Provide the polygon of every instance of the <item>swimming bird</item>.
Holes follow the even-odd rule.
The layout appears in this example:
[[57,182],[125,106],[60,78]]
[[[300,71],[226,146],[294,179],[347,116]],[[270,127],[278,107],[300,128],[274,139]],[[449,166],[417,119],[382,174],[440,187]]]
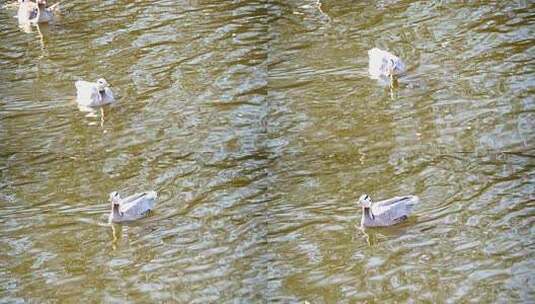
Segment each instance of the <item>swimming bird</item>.
[[89,82],[81,80],[75,82],[75,86],[77,90],[77,96],[76,100],[78,104],[88,107],[95,107],[100,106],[111,103],[115,101],[113,94],[107,82],[104,78],[100,78],[95,82]]
[[109,223],[116,223],[136,220],[148,215],[153,208],[158,194],[154,191],[143,192],[132,195],[122,199],[118,192],[115,191],[110,193],[111,211],[108,219]]
[[366,194],[364,194],[358,199],[363,211],[361,221],[361,227],[381,227],[390,226],[405,221],[408,217],[412,210],[413,206],[419,203],[419,198],[413,195],[397,197],[377,202],[372,204],[371,198]]
[[30,18],[30,22],[34,24],[39,23],[46,23],[52,21],[54,18],[55,13],[59,10],[59,6],[60,2],[55,3],[55,4],[48,7],[47,6],[47,0],[37,0],[37,10],[34,16]]
[[405,65],[400,58],[386,51],[376,48],[374,48],[368,51],[369,61],[369,74],[374,78],[378,79],[385,78],[389,78],[392,85],[394,81],[394,77],[404,73],[405,69]]

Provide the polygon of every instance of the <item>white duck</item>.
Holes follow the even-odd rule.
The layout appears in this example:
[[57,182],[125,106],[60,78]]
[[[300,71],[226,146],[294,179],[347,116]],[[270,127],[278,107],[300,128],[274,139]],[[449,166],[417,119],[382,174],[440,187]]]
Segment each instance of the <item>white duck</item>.
[[29,24],[46,23],[52,21],[54,18],[55,14],[59,9],[59,2],[47,8],[47,0],[37,0],[37,2],[32,2],[29,0],[18,0],[19,5],[18,12],[17,16],[19,24]]
[[378,79],[385,78],[389,78],[392,84],[394,81],[394,77],[404,73],[405,69],[405,65],[400,58],[386,51],[374,48],[368,51],[369,61],[369,73],[372,78]]
[[123,198],[120,197],[119,193],[114,191],[115,192],[110,193],[111,211],[108,219],[109,223],[116,223],[136,220],[144,217],[149,214],[154,207],[155,201],[157,197],[157,193],[155,191],[151,191],[139,193]]
[[104,78],[100,78],[94,83],[81,80],[75,82],[75,86],[77,90],[77,96],[76,100],[78,104],[88,107],[95,107],[100,106],[111,103],[115,101],[113,94],[107,82]]
[[362,209],[361,227],[381,227],[390,226],[405,221],[412,211],[413,206],[419,203],[419,197],[412,195],[408,196],[396,197],[378,202],[372,204],[371,198],[367,194],[363,194],[359,199]]

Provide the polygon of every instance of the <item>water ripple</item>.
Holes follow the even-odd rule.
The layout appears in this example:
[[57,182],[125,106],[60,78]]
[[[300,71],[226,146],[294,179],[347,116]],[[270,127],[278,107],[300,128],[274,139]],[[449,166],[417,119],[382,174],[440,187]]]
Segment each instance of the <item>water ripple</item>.
[[[156,1],[67,2],[58,22],[25,33],[17,27],[13,5],[0,10],[0,157],[0,256],[0,302],[86,301],[111,302],[262,302],[317,303],[390,302],[532,302],[534,298],[533,254],[534,174],[534,127],[532,19],[533,4],[518,2],[447,3],[410,1],[351,2],[347,1]],[[360,230],[358,196],[365,192],[378,199],[409,193],[419,194],[422,202],[408,222],[392,228]],[[126,194],[149,189],[159,191],[158,209],[143,221],[122,225],[107,225],[108,193],[116,189]],[[93,80],[105,76],[118,97],[118,104],[96,113],[81,113],[74,104],[74,80]],[[375,46],[390,50],[404,59],[409,69],[394,90],[367,77],[367,50]]]

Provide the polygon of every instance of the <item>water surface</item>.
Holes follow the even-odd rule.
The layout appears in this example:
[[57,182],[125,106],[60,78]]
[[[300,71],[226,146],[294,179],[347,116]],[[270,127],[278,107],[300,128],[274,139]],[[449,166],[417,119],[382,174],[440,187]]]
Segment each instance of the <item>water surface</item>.
[[[168,1],[103,1],[99,3],[75,1],[65,3],[63,17],[54,24],[33,29],[29,34],[18,28],[12,6],[0,9],[0,247],[0,302],[162,302],[203,303],[241,302],[324,303],[395,302],[535,302],[533,219],[534,215],[535,129],[533,18],[534,6],[522,1],[482,2],[476,5],[411,1]],[[388,229],[359,230],[361,212],[355,200],[364,192],[377,199],[412,193],[422,198],[409,222]],[[108,193],[115,190],[125,194],[154,188],[161,195],[153,216],[132,224],[107,226]],[[393,91],[367,76],[367,50],[375,46],[389,50],[405,60],[409,70]],[[104,76],[120,99],[117,105],[93,113],[81,112],[74,103],[74,80],[92,80]]]

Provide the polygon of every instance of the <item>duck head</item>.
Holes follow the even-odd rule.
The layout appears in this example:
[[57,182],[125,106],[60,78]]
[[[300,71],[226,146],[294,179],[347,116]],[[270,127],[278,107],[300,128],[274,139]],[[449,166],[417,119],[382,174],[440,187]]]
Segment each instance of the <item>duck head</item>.
[[402,74],[404,69],[404,65],[403,64],[399,59],[397,60],[394,58],[389,58],[388,61],[387,69],[388,69],[389,76],[394,76]]
[[118,192],[116,191],[114,191],[109,194],[109,200],[112,204],[116,204],[121,198]]
[[104,78],[100,78],[96,81],[97,87],[97,89],[100,91],[104,91],[109,85],[105,79]]
[[362,194],[364,195],[361,195],[358,201],[361,206],[365,208],[370,208],[372,204],[371,198],[366,194]]

